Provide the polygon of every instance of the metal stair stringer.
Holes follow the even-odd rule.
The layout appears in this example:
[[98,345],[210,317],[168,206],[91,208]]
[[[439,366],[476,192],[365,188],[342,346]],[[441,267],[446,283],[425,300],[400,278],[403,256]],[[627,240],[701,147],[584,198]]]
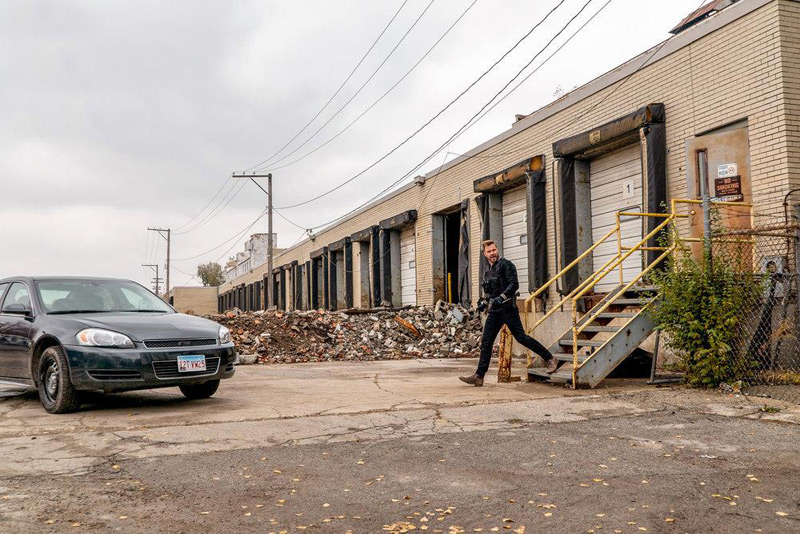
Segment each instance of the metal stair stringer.
[[[611,325],[587,326],[584,334],[593,337],[600,333],[612,333],[610,337],[601,341],[590,339],[579,339],[578,368],[575,375],[578,386],[594,388],[631,354],[654,331],[655,325],[646,310],[655,303],[652,297],[642,304],[621,304],[632,300],[619,293],[623,286],[618,286],[601,300],[578,321],[578,326],[584,326],[594,313],[610,301],[624,309],[616,312],[609,311],[598,317],[612,322],[616,318],[626,320],[622,325]],[[556,358],[563,362],[560,368],[552,375],[546,374],[545,369],[540,367],[532,367],[528,369],[529,379],[546,379],[553,383],[570,383],[572,379],[573,357],[571,327],[548,348]],[[634,287],[626,293],[652,293],[652,288]],[[585,351],[592,351],[588,356]]]
[[589,358],[584,361],[576,371],[576,381],[578,386],[596,387],[604,379],[653,333],[655,324],[649,315],[648,309],[653,303],[651,302],[639,310],[634,317],[630,318],[618,331],[593,352]]

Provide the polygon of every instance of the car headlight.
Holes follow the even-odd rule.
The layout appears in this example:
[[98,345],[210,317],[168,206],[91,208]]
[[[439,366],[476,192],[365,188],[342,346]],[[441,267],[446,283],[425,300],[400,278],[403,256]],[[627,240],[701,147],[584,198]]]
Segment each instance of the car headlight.
[[231,342],[231,337],[230,330],[224,326],[220,326],[218,335],[220,344],[228,343]]
[[134,343],[130,338],[122,334],[104,329],[89,328],[81,331],[76,335],[79,344],[84,346],[105,347],[128,348],[134,348]]

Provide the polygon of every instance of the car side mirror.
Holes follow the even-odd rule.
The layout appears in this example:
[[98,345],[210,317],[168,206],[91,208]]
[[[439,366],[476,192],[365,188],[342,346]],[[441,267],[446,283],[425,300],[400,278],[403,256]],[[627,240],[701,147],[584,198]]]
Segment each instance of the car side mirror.
[[31,317],[33,314],[32,309],[28,306],[21,304],[13,303],[15,304],[8,304],[2,308],[2,313],[6,314],[21,315],[27,317]]

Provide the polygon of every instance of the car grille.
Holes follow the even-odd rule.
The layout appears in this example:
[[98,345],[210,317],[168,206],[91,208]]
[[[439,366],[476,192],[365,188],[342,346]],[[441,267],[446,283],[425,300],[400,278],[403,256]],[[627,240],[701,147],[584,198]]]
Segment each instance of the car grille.
[[140,372],[135,370],[121,369],[98,369],[87,371],[90,377],[96,380],[109,381],[120,381],[141,380],[142,376]]
[[220,362],[220,357],[205,357],[207,371],[178,372],[178,367],[177,360],[154,361],[152,363],[156,377],[160,379],[165,379],[182,378],[199,376],[212,375],[217,373]]
[[145,340],[144,343],[146,348],[175,348],[192,347],[216,345],[218,341],[214,338],[208,338],[206,339],[176,339],[154,340]]

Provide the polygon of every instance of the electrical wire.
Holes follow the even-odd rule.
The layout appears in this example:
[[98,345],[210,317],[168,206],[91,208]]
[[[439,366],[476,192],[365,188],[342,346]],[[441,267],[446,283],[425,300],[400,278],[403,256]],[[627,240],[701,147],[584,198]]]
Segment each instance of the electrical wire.
[[296,133],[287,143],[276,152],[263,161],[245,170],[251,171],[261,166],[266,164],[279,154],[286,148],[309,127],[330,104],[341,91],[377,44],[407,3],[408,0],[404,0],[398,9],[369,48],[364,54],[350,73],[329,99],[301,130]]
[[[587,7],[594,0],[587,0],[580,9],[556,34],[546,45],[535,54],[533,58],[508,81],[501,90],[496,93],[471,119],[446,141],[413,168],[380,192],[371,198],[347,213],[331,221],[313,227],[312,230],[334,224],[382,196],[400,183],[429,161],[445,147],[481,113],[533,63],[538,56],[552,44]],[[545,61],[549,61],[553,56],[552,55]]]
[[251,229],[267,212],[267,210],[263,210],[257,218],[248,226],[242,231],[238,232],[232,237],[228,239],[222,243],[205,252],[190,257],[173,259],[172,262],[179,262],[186,261],[198,258],[206,255],[224,246],[232,241],[237,239]]
[[455,98],[403,141],[370,165],[355,175],[336,186],[324,192],[309,199],[289,205],[279,207],[279,209],[288,209],[298,207],[313,202],[330,194],[350,183],[376,166],[395,152],[411,140],[440,116],[478,83],[523,42],[561,6],[567,0],[560,0],[558,4],[554,7],[508,50],[485,71]]
[[229,176],[212,198],[203,206],[200,211],[196,213],[193,217],[181,225],[173,229],[173,231],[183,228],[188,225],[194,220],[201,214],[205,211],[205,210],[216,198],[229,182],[231,179]]
[[[291,151],[274,162],[276,164],[293,155],[309,142],[348,106],[353,101],[378,73],[415,27],[436,0],[431,0],[423,11],[405,33],[394,47],[371,75],[347,101],[324,123],[308,138],[302,143]],[[266,170],[262,167],[255,170],[261,172]]]
[[175,235],[184,235],[199,229],[217,217],[240,193],[244,187],[244,184],[239,184],[238,190],[234,184],[220,201],[215,208],[211,210],[208,214],[195,225],[188,229],[181,232],[175,232]]
[[476,4],[478,0],[473,0],[459,16],[437,40],[425,53],[401,78],[360,114],[337,133],[324,142],[320,145],[288,163],[270,168],[273,171],[282,169],[293,165],[301,161],[325,147],[347,131],[368,113],[406,79],[427,57],[461,20],[472,8]]
[[[618,90],[622,87],[645,66],[649,63],[652,58],[672,39],[668,38],[654,48],[652,53],[631,73],[615,85],[613,89],[597,102],[588,109],[560,128],[556,133],[551,135],[551,137],[558,137],[584,117],[606,101]],[[532,143],[507,152],[499,152],[484,156],[473,155],[467,159],[489,159],[518,153],[534,147],[536,143]],[[705,0],[702,0],[697,9],[701,7],[705,4]]]

